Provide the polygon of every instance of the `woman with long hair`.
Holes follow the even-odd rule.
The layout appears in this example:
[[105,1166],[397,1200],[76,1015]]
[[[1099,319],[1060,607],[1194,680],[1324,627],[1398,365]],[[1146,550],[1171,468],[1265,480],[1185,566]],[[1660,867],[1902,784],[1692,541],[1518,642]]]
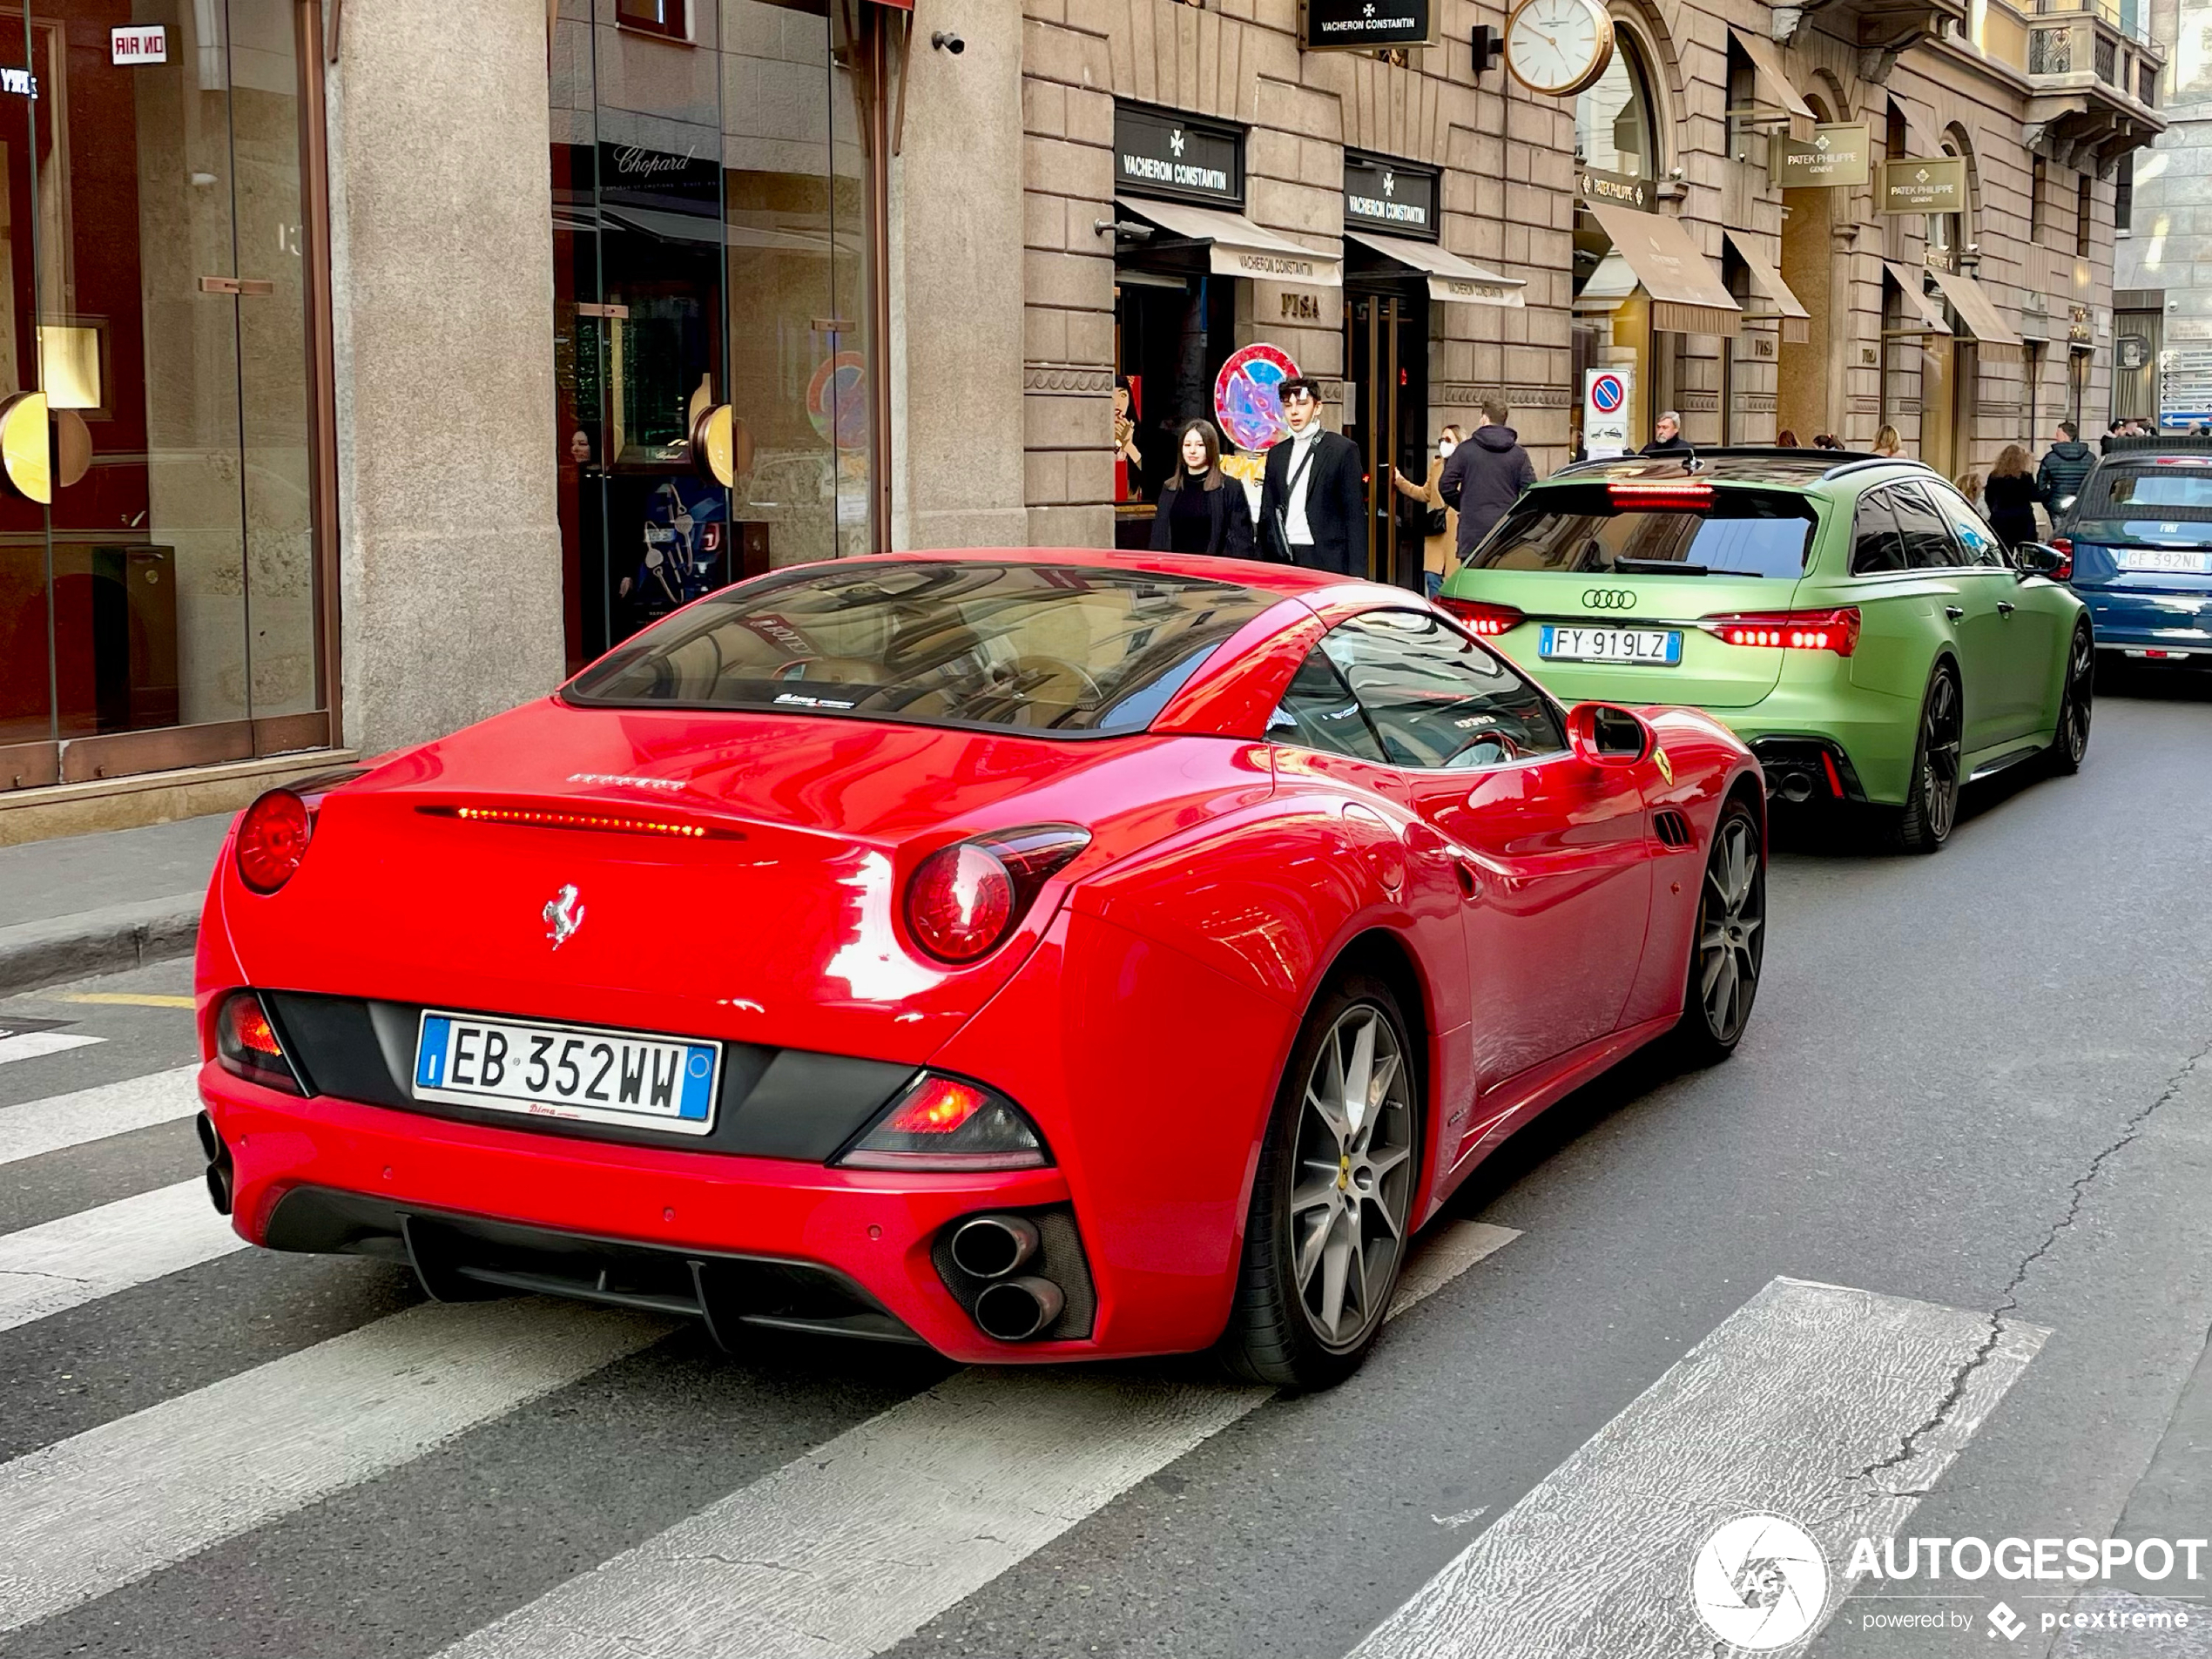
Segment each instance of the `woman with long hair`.
[[1797,435],[1792,428],[1783,428],[1777,435],[1776,444],[1778,448],[1793,449],[1800,447]]
[[1150,545],[1155,550],[1247,557],[1251,556],[1251,517],[1244,489],[1219,469],[1219,437],[1211,421],[1194,419],[1185,422],[1177,435],[1177,466],[1161,490]]
[[1885,423],[1877,431],[1871,447],[1871,454],[1888,458],[1894,458],[1901,455],[1902,446],[1901,435],[1892,424]]
[[2023,445],[2014,443],[2006,446],[1993,464],[1985,484],[1986,506],[1992,529],[2010,548],[2036,539],[2039,535],[2034,507],[2039,498],[2031,457]]

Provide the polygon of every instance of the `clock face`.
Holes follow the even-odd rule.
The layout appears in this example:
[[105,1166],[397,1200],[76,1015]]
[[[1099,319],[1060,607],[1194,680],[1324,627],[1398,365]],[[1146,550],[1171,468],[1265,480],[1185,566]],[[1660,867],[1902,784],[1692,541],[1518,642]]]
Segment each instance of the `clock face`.
[[1576,93],[1595,81],[1608,64],[1614,47],[1614,25],[1601,0],[1522,0],[1507,22],[1505,42],[1507,67],[1515,78],[1534,91],[1554,97]]

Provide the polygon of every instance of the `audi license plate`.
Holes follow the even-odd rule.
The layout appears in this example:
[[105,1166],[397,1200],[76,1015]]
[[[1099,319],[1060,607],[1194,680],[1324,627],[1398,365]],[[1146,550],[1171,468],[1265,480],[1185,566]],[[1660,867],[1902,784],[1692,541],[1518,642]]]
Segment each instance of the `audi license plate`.
[[1579,627],[1543,624],[1540,631],[1539,657],[1545,659],[1665,666],[1677,665],[1681,663],[1683,635],[1680,630],[1654,630]]
[[681,1133],[704,1135],[712,1130],[721,1055],[720,1045],[606,1029],[496,1020],[426,1010],[421,1016],[412,1093],[415,1098],[564,1120],[649,1126]]

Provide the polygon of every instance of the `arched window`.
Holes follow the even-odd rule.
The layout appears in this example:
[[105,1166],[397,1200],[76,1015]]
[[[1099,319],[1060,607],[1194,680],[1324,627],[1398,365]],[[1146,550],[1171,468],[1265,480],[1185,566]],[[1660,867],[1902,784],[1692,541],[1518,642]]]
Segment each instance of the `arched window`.
[[1615,32],[1615,50],[1601,78],[1576,98],[1576,148],[1582,165],[1595,170],[1630,176],[1656,177],[1660,170],[1659,132],[1652,82],[1632,36],[1625,29]]

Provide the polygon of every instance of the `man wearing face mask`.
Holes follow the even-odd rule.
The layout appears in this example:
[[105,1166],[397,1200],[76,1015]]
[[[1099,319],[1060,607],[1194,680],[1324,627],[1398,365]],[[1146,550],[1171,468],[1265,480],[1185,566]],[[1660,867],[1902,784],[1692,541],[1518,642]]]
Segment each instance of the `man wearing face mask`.
[[1365,498],[1359,448],[1351,441],[1322,427],[1318,384],[1302,375],[1282,381],[1278,392],[1290,435],[1267,451],[1258,523],[1264,545],[1271,556],[1305,567],[1345,574],[1365,574]]
[[1437,598],[1444,581],[1458,568],[1454,551],[1458,515],[1445,502],[1440,489],[1443,469],[1458,446],[1460,431],[1454,425],[1445,426],[1429,461],[1425,482],[1418,484],[1394,468],[1392,471],[1393,482],[1399,493],[1423,506],[1424,549],[1423,586],[1427,597]]

